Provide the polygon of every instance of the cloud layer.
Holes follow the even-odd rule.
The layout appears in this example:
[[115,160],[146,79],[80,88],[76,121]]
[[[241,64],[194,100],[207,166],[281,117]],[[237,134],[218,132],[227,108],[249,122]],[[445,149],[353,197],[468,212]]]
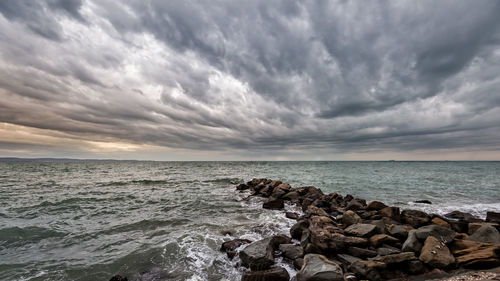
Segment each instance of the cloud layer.
[[[406,152],[443,150],[460,153],[467,151],[500,152],[500,2],[495,0],[475,2],[465,1],[249,1],[116,1],[64,0],[26,1],[0,0],[0,120],[4,133],[0,140],[0,153],[20,155],[43,152],[47,155],[71,155],[75,151],[92,153],[96,147],[113,150],[155,149],[178,153],[189,149],[193,155],[221,151],[247,159],[251,153],[282,156],[295,153],[299,159],[316,158],[329,154],[338,156],[356,153]],[[48,136],[51,140],[41,141],[40,135]],[[24,137],[12,137],[24,131]]]

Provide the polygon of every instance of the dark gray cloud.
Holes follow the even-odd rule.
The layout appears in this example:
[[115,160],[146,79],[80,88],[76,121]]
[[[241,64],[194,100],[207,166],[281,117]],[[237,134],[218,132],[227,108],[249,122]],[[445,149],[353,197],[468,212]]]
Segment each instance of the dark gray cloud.
[[202,150],[241,149],[260,151],[286,149],[326,149],[337,153],[369,151],[410,151],[424,149],[498,150],[499,143],[491,140],[500,138],[500,52],[500,1],[418,1],[373,1],[365,3],[345,1],[138,1],[47,0],[43,1],[0,1],[0,110],[0,122],[56,131],[89,141],[117,141],[168,147]]

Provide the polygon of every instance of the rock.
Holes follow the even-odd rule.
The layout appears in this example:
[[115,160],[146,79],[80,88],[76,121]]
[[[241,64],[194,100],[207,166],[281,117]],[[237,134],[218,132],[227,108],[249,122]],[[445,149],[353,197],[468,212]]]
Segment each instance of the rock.
[[296,199],[300,197],[300,194],[296,191],[291,191],[282,196],[283,199],[288,200],[292,200]]
[[496,244],[500,244],[500,234],[496,228],[490,225],[483,225],[470,236],[465,240],[468,240],[478,242]]
[[367,224],[357,223],[359,224],[354,224],[348,227],[344,230],[344,234],[360,237],[367,237],[371,236],[376,233],[376,226],[371,224]]
[[384,217],[387,217],[398,222],[400,222],[401,221],[400,210],[398,207],[386,207],[382,209],[378,212]]
[[345,265],[349,265],[353,263],[361,260],[360,258],[345,254],[337,254],[336,257],[341,263]]
[[413,227],[406,225],[390,224],[392,225],[387,226],[386,231],[391,235],[404,240],[407,238],[409,231],[410,231],[414,228]]
[[386,225],[383,219],[378,219],[380,220],[374,220],[370,221],[370,224],[376,225],[377,233],[382,234],[386,232]]
[[353,225],[354,224],[361,223],[362,221],[361,217],[351,210],[347,210],[349,211],[344,212],[342,219],[343,224],[347,226]]
[[459,211],[454,211],[443,215],[447,218],[448,218],[465,221],[468,222],[481,222],[482,220],[474,216],[469,213],[467,213]]
[[386,234],[378,234],[369,238],[369,241],[372,246],[377,247],[383,244],[395,244],[399,242],[399,240],[398,239],[393,237]]
[[500,225],[496,223],[482,222],[478,223],[469,223],[468,225],[468,229],[467,233],[470,235],[474,234],[479,228],[485,225],[490,225],[497,229],[497,231],[500,227]]
[[436,268],[443,268],[447,267],[455,262],[455,259],[446,245],[437,238],[433,236],[428,236],[426,239],[419,258],[422,262]]
[[487,212],[486,218],[486,222],[487,221],[489,222],[500,223],[500,213],[498,212],[493,212],[489,211],[491,212]]
[[381,256],[383,256],[397,254],[401,253],[401,251],[397,248],[386,245],[386,246],[381,247],[377,249],[376,253]]
[[128,281],[128,278],[124,277],[120,275],[115,275],[108,281]]
[[303,263],[303,258],[297,258],[299,259],[295,259],[293,262],[293,265],[295,269],[300,270],[301,267],[302,269]]
[[416,202],[414,203],[428,204],[432,204],[432,202],[428,200],[417,200],[413,202]]
[[353,256],[360,258],[366,258],[373,257],[377,256],[377,252],[369,249],[356,247],[349,247],[347,250],[348,253]]
[[405,270],[409,273],[414,275],[423,273],[427,270],[426,269],[423,263],[419,260],[410,260],[406,265]]
[[415,228],[428,224],[430,221],[430,216],[424,212],[417,210],[404,210],[401,212],[401,216],[402,222],[410,225]]
[[358,280],[354,274],[355,273],[345,273],[344,276],[345,281],[358,281]]
[[463,240],[455,240],[451,245],[451,249],[452,253],[456,256],[456,263],[460,266],[467,268],[491,268],[500,265],[500,245],[496,245],[481,243],[473,241]]
[[294,239],[300,239],[302,236],[302,232],[309,227],[309,222],[306,220],[300,220],[292,226],[290,230],[291,237]]
[[345,209],[348,210],[359,210],[364,209],[364,205],[358,200],[356,199],[352,199],[347,205]]
[[273,268],[265,270],[256,271],[244,272],[242,276],[241,281],[289,281],[290,277],[286,269],[282,267],[273,267]]
[[237,190],[246,190],[250,188],[250,186],[244,183],[241,184],[236,187]]
[[251,241],[246,239],[235,239],[233,240],[224,242],[221,247],[220,250],[220,251],[225,252],[230,259],[233,259],[236,254],[236,249],[242,245],[246,244],[251,243]]
[[279,246],[279,250],[282,251],[284,257],[294,260],[298,258],[300,258],[304,256],[304,252],[302,247],[300,245],[288,244],[282,244],[280,245]]
[[372,201],[367,205],[366,210],[370,211],[371,210],[381,210],[387,207],[385,204],[379,201]]
[[326,258],[325,256],[316,254],[307,254],[304,258],[303,266],[296,276],[298,281],[342,281],[344,280],[342,268],[336,263]]
[[324,209],[317,207],[313,205],[308,205],[306,211],[305,210],[305,215],[306,217],[317,216],[321,216],[328,217],[328,215]]
[[287,212],[286,211],[285,216],[290,219],[295,219],[296,221],[299,217],[300,216],[296,213],[292,212]]
[[420,252],[421,249],[423,245],[422,244],[417,238],[416,234],[416,230],[411,230],[409,233],[407,238],[402,247],[402,251],[407,252]]
[[396,264],[412,260],[415,260],[416,258],[415,254],[412,252],[404,252],[402,253],[394,254],[382,256],[379,256],[373,259],[375,261],[379,261],[389,265],[390,264]]
[[436,225],[426,225],[428,226],[423,226],[415,230],[415,234],[418,239],[425,240],[428,236],[432,236],[437,238],[441,241],[447,244],[448,243],[452,242],[455,236],[455,232],[453,230],[443,227]]
[[449,223],[442,219],[438,217],[434,217],[431,221],[432,223],[442,227],[449,228],[450,228],[450,227]]
[[285,200],[272,197],[268,197],[270,198],[263,203],[263,208],[268,209],[276,210],[280,210],[284,208],[284,201]]
[[386,264],[382,262],[375,261],[369,260],[364,260],[353,263],[349,267],[349,269],[356,274],[356,276],[360,278],[361,279],[367,279],[373,281],[383,280],[382,279],[379,270],[384,269],[386,268]]
[[240,250],[239,256],[244,266],[250,267],[251,270],[264,270],[270,268],[274,263],[274,253],[272,237],[270,237],[252,243],[247,246],[241,251]]

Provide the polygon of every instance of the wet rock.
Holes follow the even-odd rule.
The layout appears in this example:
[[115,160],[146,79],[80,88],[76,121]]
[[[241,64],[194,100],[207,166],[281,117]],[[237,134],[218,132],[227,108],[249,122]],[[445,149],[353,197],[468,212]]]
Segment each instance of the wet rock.
[[374,217],[381,217],[378,214],[378,212],[374,210],[370,211],[362,210],[358,210],[357,213],[362,219],[366,220],[370,220]]
[[355,257],[362,258],[368,258],[377,256],[377,251],[372,250],[365,248],[353,247],[349,247],[347,250],[347,252],[351,255]]
[[270,268],[274,263],[274,251],[273,247],[272,238],[266,238],[261,240],[254,242],[245,247],[241,252],[240,250],[239,256],[244,266],[250,267],[251,270],[264,270]]
[[279,244],[279,249],[283,254],[283,256],[292,260],[303,257],[304,256],[304,252],[303,248],[299,245],[289,244],[281,244],[280,246]]
[[287,212],[286,211],[285,216],[290,219],[295,219],[296,221],[299,217],[300,216],[296,213],[292,212]]
[[354,224],[348,227],[344,230],[344,234],[360,237],[367,237],[371,236],[376,233],[376,226],[371,224],[367,224],[357,223],[359,224]]
[[382,209],[378,212],[384,217],[387,217],[398,222],[402,221],[401,220],[400,209],[397,207],[387,207]]
[[443,268],[447,267],[455,262],[455,259],[446,245],[435,237],[433,236],[428,236],[426,239],[419,258],[422,262],[436,268]]
[[309,205],[306,210],[305,212],[305,216],[307,217],[316,216],[322,216],[327,217],[328,215],[324,209],[317,207],[313,205]]
[[392,225],[388,225],[386,229],[389,234],[395,237],[403,240],[407,238],[409,231],[410,231],[414,228],[413,227],[406,225],[390,224]]
[[498,212],[494,212],[488,211],[486,217],[486,221],[490,222],[499,223],[500,223],[500,213]]
[[402,247],[402,251],[407,252],[420,252],[421,249],[423,245],[422,244],[418,239],[416,235],[416,230],[411,230],[409,233],[407,238]]
[[352,199],[347,205],[345,209],[348,210],[352,210],[354,211],[364,209],[365,205],[358,199]]
[[404,210],[401,212],[401,216],[402,222],[410,225],[415,228],[428,224],[430,221],[430,217],[427,213],[417,210]]
[[326,258],[325,256],[316,254],[309,254],[304,257],[304,263],[301,269],[296,276],[298,281],[342,281],[344,280],[342,268],[336,263]]
[[406,264],[405,269],[408,273],[415,275],[424,273],[426,270],[426,269],[423,263],[419,260],[411,260]]
[[128,281],[128,278],[126,277],[124,277],[120,275],[115,275],[108,281]]
[[490,225],[497,229],[497,230],[500,229],[500,225],[496,223],[482,222],[480,223],[469,223],[468,225],[468,229],[467,233],[470,235],[471,235],[476,232],[479,228],[485,225]]
[[299,259],[295,259],[293,262],[293,265],[295,269],[300,270],[301,266],[302,268],[303,262],[303,258],[297,258]]
[[413,202],[416,202],[414,203],[428,204],[432,204],[432,202],[428,200],[417,200]]
[[309,222],[306,220],[299,220],[298,222],[291,227],[290,232],[292,238],[295,239],[300,239],[302,236],[302,232],[309,227]]
[[381,256],[383,256],[397,254],[401,253],[401,250],[397,249],[399,248],[392,247],[388,245],[385,245],[385,246],[378,248],[377,249],[376,253]]
[[250,188],[250,186],[244,183],[241,184],[236,187],[237,190],[246,190]]
[[386,264],[396,264],[412,260],[415,260],[416,258],[415,254],[412,252],[404,252],[402,253],[394,254],[382,256],[379,256],[373,259],[374,261],[378,261],[382,262]]
[[368,246],[369,242],[370,241],[366,238],[340,235],[339,236],[345,246],[350,247],[354,246],[357,247],[364,247]]
[[242,245],[246,244],[251,243],[251,241],[246,239],[235,239],[233,240],[224,242],[221,247],[220,250],[220,251],[225,252],[230,259],[233,259],[236,254],[237,254],[236,249]]
[[377,230],[377,233],[382,234],[386,232],[386,225],[383,219],[378,219],[380,220],[373,220],[368,223],[375,225]]
[[500,234],[496,228],[491,225],[483,225],[478,229],[470,236],[465,240],[468,240],[478,242],[496,244],[500,244]]
[[399,240],[398,239],[393,237],[386,234],[378,234],[369,238],[369,241],[372,246],[377,247],[383,244],[394,244],[399,243]]
[[459,211],[454,211],[443,215],[447,218],[469,222],[481,222],[482,220],[472,215],[472,214]]
[[373,281],[383,280],[382,279],[379,270],[385,269],[386,268],[386,264],[382,262],[375,261],[369,260],[364,260],[353,263],[349,267],[349,269],[356,274],[356,276],[360,278],[361,279],[367,279]]
[[337,254],[336,257],[341,263],[345,265],[349,265],[353,263],[361,260],[360,258],[346,254]]
[[265,270],[256,271],[244,272],[242,276],[241,281],[289,281],[290,277],[286,269],[282,267],[273,267],[273,268]]
[[370,211],[371,210],[377,210],[375,211],[381,210],[387,207],[385,204],[379,201],[372,201],[367,205],[366,210]]
[[345,211],[342,217],[342,223],[347,226],[353,225],[354,224],[361,223],[362,221],[361,217],[351,210]]
[[286,200],[292,200],[296,199],[300,197],[300,194],[296,191],[291,191],[287,193],[281,197]]
[[436,225],[426,225],[428,226],[423,226],[415,230],[415,234],[417,238],[421,240],[425,240],[428,236],[432,236],[437,238],[441,241],[447,244],[448,243],[452,242],[455,236],[455,232],[453,230],[443,227]]
[[481,243],[473,241],[463,240],[455,240],[451,245],[451,249],[452,253],[456,256],[456,263],[460,266],[467,268],[491,268],[500,265],[500,245],[496,244],[496,245]]
[[449,223],[441,218],[437,217],[435,217],[430,221],[434,224],[441,226],[441,227],[450,228],[450,227]]
[[270,198],[263,203],[263,208],[268,209],[276,210],[280,210],[284,208],[284,200],[282,199],[272,197],[268,197]]

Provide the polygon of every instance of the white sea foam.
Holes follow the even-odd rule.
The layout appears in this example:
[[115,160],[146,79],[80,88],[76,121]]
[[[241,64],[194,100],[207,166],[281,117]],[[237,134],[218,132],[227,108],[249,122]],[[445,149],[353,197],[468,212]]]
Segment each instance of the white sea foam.
[[403,209],[418,209],[424,211],[428,213],[435,213],[440,215],[444,215],[453,211],[459,211],[469,213],[477,217],[485,219],[487,211],[500,212],[500,203],[491,203],[461,204],[451,202],[447,204],[424,204],[409,202],[407,206],[402,206]]

